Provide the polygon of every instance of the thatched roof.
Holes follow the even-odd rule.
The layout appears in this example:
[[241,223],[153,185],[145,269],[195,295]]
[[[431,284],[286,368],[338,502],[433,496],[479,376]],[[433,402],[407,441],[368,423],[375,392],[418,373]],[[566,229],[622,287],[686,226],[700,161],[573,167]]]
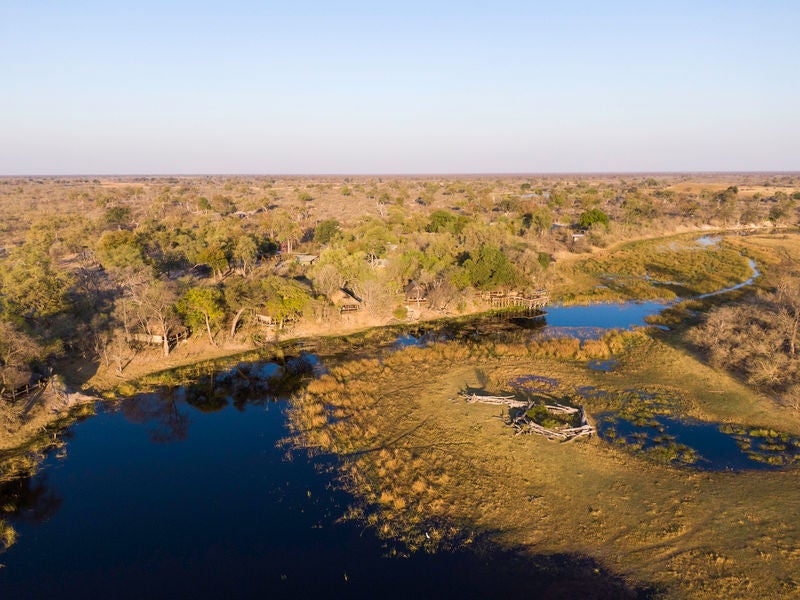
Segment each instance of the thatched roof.
[[354,305],[360,306],[361,302],[345,289],[338,289],[329,295],[329,299],[335,306]]
[[407,298],[417,298],[422,299],[426,297],[428,292],[427,286],[418,282],[414,281],[409,281],[409,283],[403,288]]

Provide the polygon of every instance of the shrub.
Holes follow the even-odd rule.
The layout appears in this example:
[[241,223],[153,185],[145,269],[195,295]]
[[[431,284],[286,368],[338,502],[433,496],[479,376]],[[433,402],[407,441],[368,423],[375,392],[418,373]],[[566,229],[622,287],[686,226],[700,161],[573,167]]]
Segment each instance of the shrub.
[[582,229],[588,229],[597,222],[608,228],[609,224],[609,216],[601,210],[596,208],[594,208],[581,213],[578,223]]

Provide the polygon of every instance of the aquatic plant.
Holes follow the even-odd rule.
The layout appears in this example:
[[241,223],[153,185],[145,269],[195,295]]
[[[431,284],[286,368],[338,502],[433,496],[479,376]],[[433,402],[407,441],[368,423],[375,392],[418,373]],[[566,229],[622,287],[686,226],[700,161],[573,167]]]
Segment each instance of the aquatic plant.
[[6,521],[7,520],[0,519],[0,553],[11,547],[16,541],[16,531],[11,524]]

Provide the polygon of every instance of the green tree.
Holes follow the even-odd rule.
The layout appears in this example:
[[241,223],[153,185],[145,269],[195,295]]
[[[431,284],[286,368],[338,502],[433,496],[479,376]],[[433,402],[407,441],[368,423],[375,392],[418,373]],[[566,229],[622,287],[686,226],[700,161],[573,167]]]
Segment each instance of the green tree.
[[255,266],[259,256],[259,245],[254,235],[245,235],[240,237],[234,248],[232,258],[237,269],[242,276],[246,276]]
[[471,256],[463,263],[461,272],[456,275],[455,282],[461,288],[471,285],[479,289],[492,289],[512,283],[516,278],[516,270],[505,254],[498,247],[491,245],[483,245],[475,256]]
[[351,247],[352,250],[362,250],[370,261],[377,258],[383,257],[386,253],[390,245],[396,242],[396,238],[385,222],[378,219],[368,219],[355,230],[355,239]]
[[714,199],[721,205],[733,202],[737,199],[739,190],[737,186],[729,186],[726,190],[719,192],[715,194]]
[[522,222],[523,228],[527,230],[531,230],[540,235],[551,228],[553,221],[553,216],[552,211],[545,207],[538,207],[523,215]]
[[213,335],[212,327],[218,324],[225,316],[225,309],[223,293],[216,287],[193,287],[188,290],[176,305],[178,311],[184,318],[187,324],[194,333],[204,325],[211,343],[216,346]]
[[236,277],[227,280],[224,290],[225,301],[228,307],[234,314],[231,320],[230,333],[231,338],[235,337],[238,324],[245,313],[251,311],[264,304],[271,291],[266,280],[259,278],[246,279],[242,277]]
[[144,245],[140,237],[131,231],[123,230],[105,232],[96,244],[96,255],[101,264],[106,268],[121,271],[145,271],[148,267]]
[[785,194],[780,192],[775,195],[776,204],[775,204],[769,209],[768,219],[775,224],[781,222],[788,221],[791,217],[792,212],[795,207],[795,201],[791,199]]
[[211,207],[216,212],[223,216],[229,215],[237,210],[237,207],[231,199],[222,195],[213,195],[211,202]]
[[299,317],[311,300],[306,290],[297,282],[272,275],[266,281],[269,296],[265,304],[267,312],[275,321],[281,325],[285,322]]
[[121,206],[114,206],[106,209],[104,217],[107,223],[112,227],[117,229],[121,229],[130,222],[131,214],[130,208]]
[[314,241],[320,244],[327,244],[337,236],[341,230],[340,222],[336,219],[329,219],[319,223],[314,230]]
[[4,313],[12,319],[36,319],[49,317],[65,310],[69,306],[68,291],[73,283],[73,278],[68,274],[53,267],[51,259],[44,253],[32,251],[25,244],[0,264],[0,313]]
[[580,214],[578,223],[581,228],[588,229],[597,222],[608,228],[609,224],[609,216],[601,210],[596,208],[593,208]]
[[272,230],[274,233],[269,237],[273,237],[286,246],[286,250],[287,254],[291,254],[293,249],[293,244],[299,241],[302,236],[302,231],[297,221],[284,211],[282,211],[274,215],[272,222]]
[[456,215],[446,210],[436,210],[431,213],[429,222],[425,228],[428,233],[436,233],[448,231],[456,235],[460,234],[468,221],[465,217]]
[[221,278],[230,266],[224,249],[218,246],[208,246],[201,249],[196,258],[197,264],[204,264],[211,268],[217,278]]

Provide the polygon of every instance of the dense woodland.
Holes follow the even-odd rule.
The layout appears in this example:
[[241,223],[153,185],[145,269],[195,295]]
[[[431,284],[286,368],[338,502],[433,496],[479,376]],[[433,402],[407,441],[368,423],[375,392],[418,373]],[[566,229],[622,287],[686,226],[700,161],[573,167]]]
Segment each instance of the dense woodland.
[[[140,348],[158,343],[165,355],[185,336],[203,337],[211,344],[265,344],[301,325],[324,324],[328,332],[343,322],[361,319],[367,325],[436,314],[456,314],[482,308],[481,291],[506,290],[528,295],[553,285],[557,261],[623,240],[704,227],[784,227],[798,224],[800,177],[789,175],[744,175],[416,178],[143,177],[139,178],[0,178],[0,388],[14,389],[46,373],[67,354],[122,370]],[[784,285],[761,299],[781,321],[799,318],[796,284],[789,264]],[[754,337],[732,312],[711,316],[705,327],[720,340]],[[719,365],[740,368],[738,353],[705,345],[697,339]],[[797,339],[782,344],[788,363],[776,362],[777,368],[797,372]],[[787,387],[757,368],[746,366],[759,384]],[[749,323],[745,326],[773,332],[772,324]]]

